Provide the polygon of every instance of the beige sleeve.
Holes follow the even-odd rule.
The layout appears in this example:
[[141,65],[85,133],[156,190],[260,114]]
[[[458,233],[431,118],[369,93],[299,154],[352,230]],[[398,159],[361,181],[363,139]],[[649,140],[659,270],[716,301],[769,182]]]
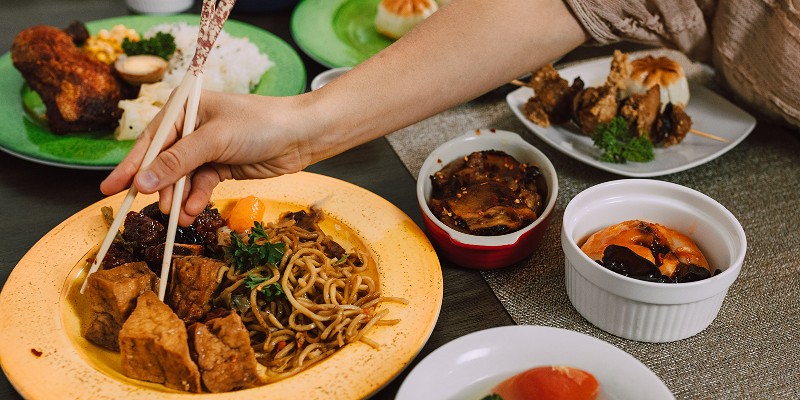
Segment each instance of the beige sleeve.
[[800,59],[800,4],[796,1],[751,1],[723,0],[717,9],[713,24],[714,50],[713,65],[736,95],[758,113],[777,120],[782,120],[796,127],[800,127],[800,90],[796,84]]
[[715,0],[564,0],[596,44],[606,44],[624,40],[673,48],[681,51],[693,58],[701,60],[710,60],[711,42],[708,23],[714,12]]
[[748,110],[800,128],[800,92],[795,85],[786,83],[797,81],[797,67],[800,63],[800,8],[797,1],[683,0],[564,0],[596,44],[606,44],[624,40],[673,48],[687,54],[690,58],[713,65],[718,74],[739,100],[749,106]]

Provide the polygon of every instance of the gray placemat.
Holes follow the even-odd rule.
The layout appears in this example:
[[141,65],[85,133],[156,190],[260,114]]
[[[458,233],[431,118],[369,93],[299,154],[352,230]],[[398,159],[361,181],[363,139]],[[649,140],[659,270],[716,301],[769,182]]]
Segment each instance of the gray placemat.
[[654,179],[677,183],[705,193],[727,207],[739,220],[747,234],[748,250],[740,275],[729,291],[718,317],[708,328],[696,336],[676,342],[661,344],[642,343],[619,338],[597,329],[578,314],[569,302],[564,283],[564,260],[559,237],[564,209],[571,198],[589,186],[623,177],[589,167],[558,152],[533,135],[512,113],[505,101],[505,96],[514,87],[505,87],[389,135],[388,140],[413,176],[417,176],[425,157],[440,144],[475,128],[495,128],[516,132],[546,154],[556,167],[559,178],[559,194],[551,225],[540,248],[527,260],[517,265],[482,274],[511,317],[519,324],[544,325],[569,329],[594,336],[611,343],[639,359],[659,376],[679,399],[776,398],[800,398],[800,209],[800,134],[762,121],[745,141],[726,154],[708,163],[690,170]]

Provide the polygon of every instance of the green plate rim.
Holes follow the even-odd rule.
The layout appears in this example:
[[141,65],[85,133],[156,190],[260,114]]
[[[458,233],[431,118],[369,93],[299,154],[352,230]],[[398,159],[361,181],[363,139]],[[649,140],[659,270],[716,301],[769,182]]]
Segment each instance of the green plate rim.
[[[12,65],[10,51],[0,57],[0,136],[0,150],[20,158],[42,164],[73,169],[112,170],[124,157],[133,145],[133,141],[116,141],[109,132],[81,133],[60,136],[53,134],[25,114],[20,93],[25,81],[19,72]],[[298,53],[285,41],[272,33],[252,25],[235,20],[227,20],[224,30],[235,37],[247,37],[276,64],[263,75],[253,94],[273,96],[288,96],[303,93],[306,88],[306,69]],[[91,32],[121,24],[134,28],[141,32],[155,25],[165,23],[186,22],[193,25],[199,24],[199,14],[179,14],[166,16],[153,16],[135,15],[115,17],[87,22],[87,27]],[[68,152],[74,148],[86,153],[97,151],[97,156],[89,157]],[[35,141],[30,137],[36,135]]]
[[[291,30],[292,36],[299,47],[311,58],[328,68],[353,67],[374,54],[365,52],[364,49],[357,48],[343,40],[337,35],[334,29],[334,18],[341,7],[352,0],[301,0],[293,11],[291,19]],[[366,0],[375,2],[376,9],[380,0]]]

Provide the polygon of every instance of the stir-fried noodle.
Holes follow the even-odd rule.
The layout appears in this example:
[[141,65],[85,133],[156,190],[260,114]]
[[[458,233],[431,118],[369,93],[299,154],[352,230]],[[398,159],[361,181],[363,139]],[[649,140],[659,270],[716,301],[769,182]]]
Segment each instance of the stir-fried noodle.
[[[314,222],[310,230],[301,228],[290,218],[282,218],[276,223],[269,223],[263,226],[270,243],[284,243],[284,253],[277,265],[260,265],[246,271],[239,271],[231,265],[219,272],[222,289],[214,303],[238,310],[249,332],[257,360],[266,367],[266,382],[275,381],[294,375],[330,355],[345,344],[360,341],[377,348],[378,344],[366,336],[375,325],[395,325],[399,320],[384,319],[389,310],[377,308],[383,302],[396,302],[407,304],[405,299],[381,296],[377,281],[367,273],[369,261],[364,253],[346,254],[338,259],[327,256],[330,246],[336,246]],[[268,289],[272,285],[279,285],[283,296],[272,296]]]

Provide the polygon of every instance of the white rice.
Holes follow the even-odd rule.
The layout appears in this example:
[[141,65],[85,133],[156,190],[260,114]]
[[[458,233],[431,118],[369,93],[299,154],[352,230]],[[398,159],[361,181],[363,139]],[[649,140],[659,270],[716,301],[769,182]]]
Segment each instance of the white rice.
[[[220,34],[206,62],[203,78],[203,88],[208,90],[238,93],[250,93],[255,87],[264,73],[275,64],[266,55],[260,53],[257,47],[246,38],[234,38],[223,30]],[[176,51],[169,61],[170,68],[164,76],[163,81],[173,87],[178,87],[194,55],[199,27],[181,23],[155,25],[142,36],[146,38],[152,37],[158,32],[169,32],[175,37]]]

